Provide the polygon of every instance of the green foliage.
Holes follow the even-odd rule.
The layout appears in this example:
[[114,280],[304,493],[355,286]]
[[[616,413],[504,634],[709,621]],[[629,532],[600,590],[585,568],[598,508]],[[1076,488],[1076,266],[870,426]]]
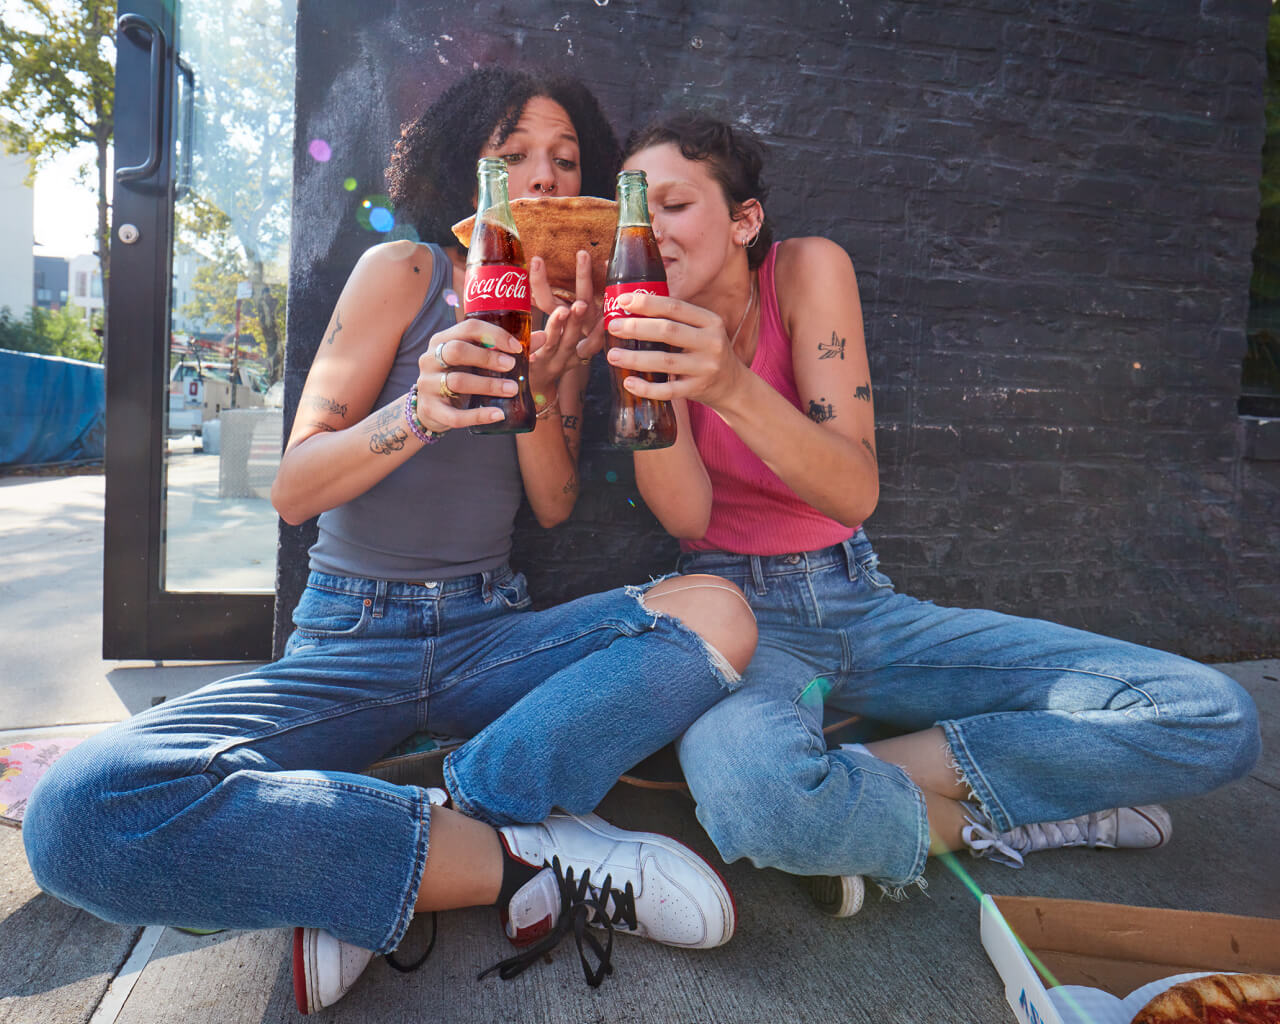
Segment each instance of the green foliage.
[[28,308],[26,317],[21,319],[14,316],[7,306],[0,309],[0,347],[8,350],[69,358],[98,363],[102,362],[102,342],[70,306],[53,313],[37,307]]
[[1266,133],[1262,157],[1261,202],[1253,260],[1248,331],[1248,348],[1243,367],[1243,385],[1246,390],[1280,391],[1280,10],[1273,4],[1269,18],[1266,50],[1268,71],[1265,89]]
[[0,137],[11,152],[26,152],[33,157],[37,168],[57,154],[69,152],[86,143],[95,146],[98,199],[97,241],[103,281],[104,303],[109,295],[108,159],[113,127],[116,2],[112,0],[12,0],[8,7],[17,11],[16,17],[0,18],[0,60],[11,72],[0,91]]

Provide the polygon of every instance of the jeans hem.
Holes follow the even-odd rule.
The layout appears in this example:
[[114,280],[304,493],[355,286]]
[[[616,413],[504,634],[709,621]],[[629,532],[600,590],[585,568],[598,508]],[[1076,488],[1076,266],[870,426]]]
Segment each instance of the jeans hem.
[[379,954],[385,954],[397,948],[408,929],[416,912],[416,900],[429,855],[431,806],[423,790],[413,787],[414,799],[416,806],[417,836],[413,853],[413,861],[405,892],[396,913],[396,919],[387,937],[374,951]]
[[943,729],[956,769],[981,809],[995,826],[998,831],[1006,831],[1013,827],[1011,818],[974,759],[964,739],[959,721],[939,721],[938,726]]

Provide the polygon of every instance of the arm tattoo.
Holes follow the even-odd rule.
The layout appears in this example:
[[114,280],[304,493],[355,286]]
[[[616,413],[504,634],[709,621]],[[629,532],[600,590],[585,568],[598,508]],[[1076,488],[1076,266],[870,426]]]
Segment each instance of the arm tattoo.
[[871,400],[871,390],[868,380],[867,384],[857,387],[854,397],[859,400],[870,402]]
[[826,359],[837,358],[843,361],[844,357],[846,339],[839,337],[837,332],[833,331],[830,343],[819,343],[820,359]]
[[817,402],[810,400],[807,416],[816,422],[821,423],[834,419],[836,415],[833,404],[829,403],[825,403],[825,397],[823,397]]
[[408,431],[400,422],[399,410],[394,406],[389,406],[376,414],[370,430],[369,449],[376,454],[389,454],[404,449],[408,436]]
[[328,432],[336,432],[336,428],[326,423],[318,421],[313,421],[312,425],[321,431]]
[[314,396],[308,399],[308,404],[314,407],[333,413],[342,418],[345,418],[348,407],[345,403],[340,405],[333,399],[321,396]]
[[579,427],[579,417],[576,415],[562,415],[562,426],[564,430],[577,430]]
[[864,438],[860,440],[862,444],[875,459],[876,456],[875,449],[869,441],[868,439]]
[[340,316],[340,308],[335,309],[334,318],[335,324],[333,329],[329,335],[325,340],[326,344],[332,345],[336,338],[336,335],[342,330],[342,326]]
[[576,474],[573,474],[569,479],[563,489],[563,494],[576,494],[580,488]]

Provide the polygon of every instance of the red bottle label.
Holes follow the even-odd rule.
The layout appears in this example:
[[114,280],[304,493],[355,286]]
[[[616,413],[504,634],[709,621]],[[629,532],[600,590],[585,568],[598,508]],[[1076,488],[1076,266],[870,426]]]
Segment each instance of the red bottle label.
[[496,311],[512,311],[529,312],[531,307],[528,272],[522,267],[503,265],[474,265],[467,268],[465,281],[464,310],[466,314]]
[[609,285],[605,287],[603,312],[606,332],[608,332],[613,319],[634,315],[627,312],[618,305],[618,300],[622,295],[634,293],[669,296],[668,283],[661,281],[656,282],[634,282]]

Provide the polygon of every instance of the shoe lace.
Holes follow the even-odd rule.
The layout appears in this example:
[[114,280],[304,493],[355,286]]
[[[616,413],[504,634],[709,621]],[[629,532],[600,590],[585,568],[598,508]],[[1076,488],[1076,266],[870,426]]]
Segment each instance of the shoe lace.
[[426,949],[419,958],[409,964],[402,963],[395,958],[393,952],[385,953],[384,958],[389,966],[402,973],[409,973],[418,969],[424,964],[431,954],[434,948],[437,932],[437,913],[431,912],[431,936]]
[[[629,882],[623,890],[612,888],[612,875],[607,875],[599,885],[593,884],[589,868],[577,879],[572,866],[565,870],[556,856],[551,863],[560,895],[560,911],[553,929],[540,940],[480,973],[478,980],[496,971],[503,980],[510,980],[521,974],[558,945],[572,930],[586,981],[590,987],[599,987],[605,977],[612,973],[611,958],[615,924],[634,930],[637,926],[634,893]],[[600,927],[607,933],[604,943],[588,928],[589,924]],[[588,952],[595,958],[596,966],[592,967]],[[607,910],[610,902],[614,905],[612,914]]]

